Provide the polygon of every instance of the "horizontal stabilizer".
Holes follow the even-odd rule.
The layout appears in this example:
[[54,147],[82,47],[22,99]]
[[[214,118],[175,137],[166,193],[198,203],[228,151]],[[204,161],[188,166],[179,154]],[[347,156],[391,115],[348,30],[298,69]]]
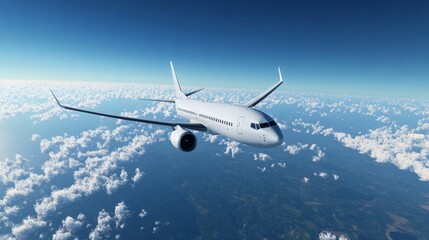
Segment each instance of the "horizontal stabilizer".
[[186,95],[187,97],[200,91],[204,89],[202,87],[201,89],[195,90],[191,92],[187,93],[185,93],[185,97]]

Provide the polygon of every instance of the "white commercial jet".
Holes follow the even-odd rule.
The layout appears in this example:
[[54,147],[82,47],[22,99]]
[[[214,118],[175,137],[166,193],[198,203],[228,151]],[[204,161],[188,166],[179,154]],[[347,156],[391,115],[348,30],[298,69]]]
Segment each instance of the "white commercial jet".
[[278,68],[280,80],[276,84],[242,106],[219,103],[211,103],[189,99],[187,97],[203,89],[200,89],[186,94],[182,91],[172,62],[170,62],[171,69],[176,95],[176,100],[152,99],[142,99],[145,100],[174,103],[178,115],[190,121],[188,122],[179,122],[163,121],[135,118],[108,114],[86,110],[76,108],[62,105],[51,90],[52,94],[60,107],[65,109],[107,117],[115,118],[124,120],[169,126],[173,128],[170,139],[174,147],[183,151],[188,152],[194,150],[197,144],[197,140],[194,134],[187,129],[207,132],[211,134],[222,135],[239,142],[256,147],[266,148],[278,146],[283,140],[282,132],[274,120],[266,114],[253,108],[270,94],[284,82],[281,73],[280,68]]

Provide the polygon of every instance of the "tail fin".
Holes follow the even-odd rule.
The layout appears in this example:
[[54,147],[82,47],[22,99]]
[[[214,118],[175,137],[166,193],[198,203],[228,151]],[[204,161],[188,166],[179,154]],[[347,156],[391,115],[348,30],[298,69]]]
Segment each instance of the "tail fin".
[[179,99],[186,99],[187,97],[183,92],[181,89],[177,76],[175,72],[174,67],[172,61],[170,61],[170,65],[173,79],[175,87],[176,94],[176,98]]

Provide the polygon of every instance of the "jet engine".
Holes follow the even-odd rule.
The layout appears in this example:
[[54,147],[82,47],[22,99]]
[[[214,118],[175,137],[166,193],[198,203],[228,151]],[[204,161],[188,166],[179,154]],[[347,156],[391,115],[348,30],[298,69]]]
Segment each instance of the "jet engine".
[[197,140],[194,134],[191,132],[182,128],[178,125],[172,133],[171,132],[170,140],[173,146],[176,148],[186,152],[189,152],[194,150],[197,144]]

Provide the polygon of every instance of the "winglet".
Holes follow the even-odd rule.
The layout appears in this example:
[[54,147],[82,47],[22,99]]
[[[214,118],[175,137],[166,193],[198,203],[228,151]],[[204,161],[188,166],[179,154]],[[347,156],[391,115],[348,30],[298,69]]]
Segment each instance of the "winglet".
[[60,107],[63,107],[57,98],[52,90],[50,88],[50,91],[58,104]]
[[283,82],[283,79],[281,71],[280,66],[278,66],[278,70],[279,74],[280,82]]
[[281,72],[280,67],[278,67],[280,81],[275,84],[271,87],[256,97],[246,103],[244,106],[249,107],[253,107],[255,106],[269,95],[283,83],[283,78]]

